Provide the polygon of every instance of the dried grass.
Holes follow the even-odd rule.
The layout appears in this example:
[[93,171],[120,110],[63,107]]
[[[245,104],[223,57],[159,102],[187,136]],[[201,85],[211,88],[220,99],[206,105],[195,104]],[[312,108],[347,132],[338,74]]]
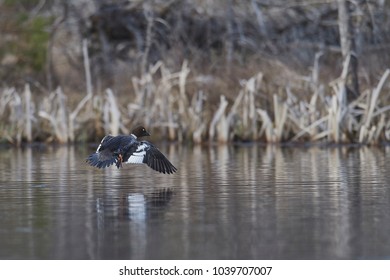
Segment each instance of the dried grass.
[[[327,85],[319,84],[314,73],[312,78],[301,78],[306,87],[313,91],[309,99],[299,98],[289,86],[280,89],[280,94],[274,94],[265,106],[263,73],[259,73],[248,79],[240,82],[240,90],[234,98],[220,93],[219,104],[209,104],[213,97],[202,89],[190,94],[188,90],[189,83],[196,83],[197,78],[190,78],[188,63],[184,61],[180,70],[172,73],[161,61],[151,66],[142,76],[132,78],[134,97],[131,102],[123,102],[112,89],[107,89],[105,94],[93,95],[90,77],[87,83],[87,93],[78,103],[71,105],[60,87],[37,102],[33,100],[29,85],[26,85],[23,93],[18,92],[15,88],[5,88],[0,93],[0,139],[16,144],[38,140],[53,141],[63,143],[97,140],[88,134],[100,137],[104,134],[128,133],[132,126],[141,123],[148,127],[156,127],[160,136],[173,141],[200,143],[207,141],[215,141],[224,143],[237,139],[252,141],[279,142],[293,141],[322,141],[336,143],[353,143],[374,144],[389,140],[390,134],[389,114],[390,106],[383,104],[385,93],[389,89],[386,85],[390,74],[390,70],[386,70],[375,89],[364,91],[360,97],[348,103],[346,98],[347,90],[345,86],[346,74],[342,73],[339,79]],[[86,60],[86,76],[90,76]],[[348,67],[347,62],[344,69]],[[80,137],[87,134],[85,138]]]

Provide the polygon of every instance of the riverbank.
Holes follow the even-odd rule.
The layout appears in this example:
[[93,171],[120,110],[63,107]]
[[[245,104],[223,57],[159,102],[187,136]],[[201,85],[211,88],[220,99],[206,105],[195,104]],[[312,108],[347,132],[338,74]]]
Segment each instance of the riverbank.
[[[54,142],[58,143],[95,142],[107,134],[128,134],[134,125],[141,124],[153,130],[155,140],[162,140],[197,143],[212,141],[223,143],[233,141],[257,141],[270,143],[289,142],[314,142],[371,144],[389,141],[390,133],[388,95],[383,92],[389,77],[390,71],[386,70],[375,87],[364,91],[357,99],[347,103],[347,90],[344,76],[328,84],[317,83],[308,77],[301,77],[301,85],[282,88],[270,98],[266,98],[267,84],[261,72],[245,80],[241,80],[237,86],[239,90],[235,94],[220,92],[216,95],[206,91],[207,84],[212,77],[193,76],[185,60],[179,72],[172,72],[161,62],[156,63],[144,75],[131,77],[135,95],[119,96],[110,88],[101,93],[87,93],[82,98],[70,97],[59,88],[47,94],[39,94],[38,99],[27,83],[23,91],[13,88],[4,88],[0,90],[0,141],[16,144],[27,142]],[[298,97],[299,89],[309,91],[308,98]]]

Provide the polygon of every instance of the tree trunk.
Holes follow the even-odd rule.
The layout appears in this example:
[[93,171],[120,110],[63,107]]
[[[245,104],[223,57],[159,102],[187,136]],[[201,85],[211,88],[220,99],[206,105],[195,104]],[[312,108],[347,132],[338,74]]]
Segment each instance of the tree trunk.
[[338,0],[338,20],[340,36],[341,49],[344,62],[348,59],[350,60],[347,78],[345,82],[347,89],[347,99],[349,102],[355,99],[359,96],[358,69],[358,61],[352,28],[352,23],[351,23],[349,7],[350,3],[346,0]]

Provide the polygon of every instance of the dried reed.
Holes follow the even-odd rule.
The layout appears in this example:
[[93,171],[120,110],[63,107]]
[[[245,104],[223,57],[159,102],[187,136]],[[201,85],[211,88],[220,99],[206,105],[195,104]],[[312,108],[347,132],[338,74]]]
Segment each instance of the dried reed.
[[[388,141],[390,137],[389,106],[383,105],[384,91],[388,91],[386,84],[390,74],[390,70],[386,70],[375,89],[363,91],[360,97],[348,103],[346,97],[346,74],[344,70],[339,78],[328,86],[320,84],[314,72],[311,79],[302,79],[313,92],[309,99],[298,98],[290,87],[281,88],[281,94],[273,94],[269,108],[263,106],[260,96],[264,99],[263,86],[263,74],[259,73],[241,82],[241,88],[233,100],[221,93],[218,106],[208,106],[211,96],[198,88],[192,95],[188,91],[190,68],[185,60],[180,70],[172,73],[161,61],[153,65],[139,77],[133,77],[134,98],[124,106],[122,100],[116,96],[112,89],[107,89],[105,95],[92,95],[92,83],[89,71],[88,54],[84,53],[87,82],[87,93],[79,102],[72,105],[60,87],[37,102],[33,99],[29,85],[25,86],[23,95],[14,88],[6,88],[0,91],[0,140],[18,144],[39,140],[53,141],[64,143],[86,140],[98,140],[87,136],[83,138],[86,128],[99,131],[91,135],[129,133],[129,128],[138,123],[159,128],[160,136],[172,140],[200,143],[206,140],[227,143],[235,138],[253,141],[262,140],[268,142],[301,141],[322,141],[338,143],[351,142],[370,144]],[[348,61],[344,65],[345,70],[348,66]],[[86,50],[86,41],[83,46]],[[190,82],[195,83],[196,78]]]

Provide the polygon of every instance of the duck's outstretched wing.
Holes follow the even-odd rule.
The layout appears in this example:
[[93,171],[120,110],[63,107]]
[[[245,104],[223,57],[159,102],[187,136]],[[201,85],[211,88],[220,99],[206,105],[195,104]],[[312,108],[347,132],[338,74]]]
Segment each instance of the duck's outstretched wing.
[[86,160],[87,163],[98,168],[105,168],[117,162],[118,158],[118,153],[113,151],[114,150],[110,149],[108,143],[114,144],[115,140],[116,137],[110,135],[106,135],[102,140],[97,149],[95,153],[91,154]]
[[136,164],[145,164],[152,168],[152,169],[161,173],[167,174],[171,174],[177,171],[176,167],[157,149],[154,145],[147,141],[140,141],[137,146],[129,150],[125,155],[124,159],[123,159],[125,163]]

